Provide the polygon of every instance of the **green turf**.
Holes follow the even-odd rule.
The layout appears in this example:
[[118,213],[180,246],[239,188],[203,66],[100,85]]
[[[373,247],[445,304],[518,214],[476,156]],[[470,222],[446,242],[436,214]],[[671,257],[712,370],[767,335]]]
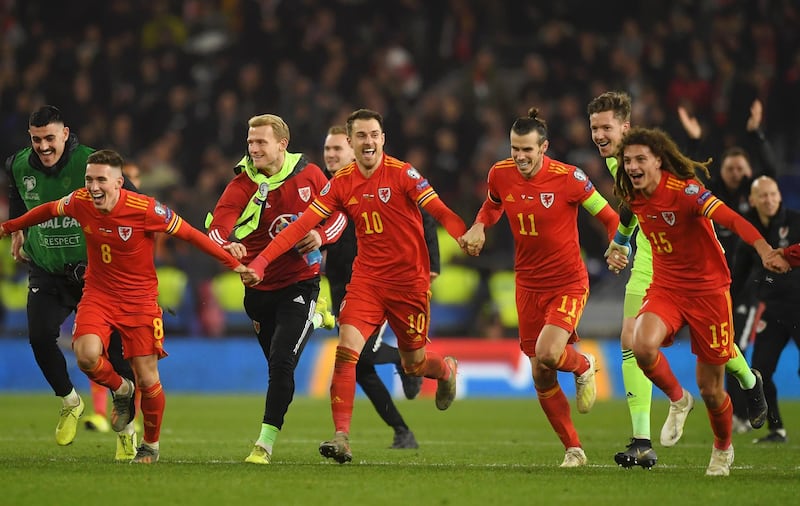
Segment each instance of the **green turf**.
[[[242,463],[259,431],[264,400],[258,396],[201,396],[169,394],[161,441],[161,461],[152,467],[113,463],[114,435],[91,433],[81,428],[73,445],[58,448],[53,437],[59,402],[50,396],[2,394],[0,402],[0,504],[6,505],[250,505],[374,505],[575,504],[583,506],[685,504],[793,504],[800,492],[800,445],[792,438],[800,413],[800,402],[783,402],[781,408],[789,426],[790,442],[783,445],[753,446],[753,433],[734,437],[736,460],[730,478],[704,477],[713,441],[705,410],[699,404],[689,419],[683,439],[675,448],[656,447],[660,462],[651,470],[617,468],[612,459],[628,437],[629,421],[623,401],[598,403],[589,415],[573,415],[590,463],[583,469],[559,469],[564,452],[535,400],[459,400],[446,412],[437,412],[431,399],[398,402],[420,445],[420,450],[388,450],[392,434],[364,399],[357,401],[351,437],[354,462],[341,466],[318,455],[317,444],[333,434],[328,402],[298,397],[291,407],[270,466],[255,466]],[[653,430],[656,439],[668,405],[662,400],[654,405]]]

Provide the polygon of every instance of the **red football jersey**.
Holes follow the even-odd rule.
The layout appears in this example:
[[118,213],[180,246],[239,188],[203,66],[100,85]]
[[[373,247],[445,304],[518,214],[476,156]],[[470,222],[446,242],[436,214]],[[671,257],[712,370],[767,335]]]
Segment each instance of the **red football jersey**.
[[722,248],[714,232],[710,216],[723,203],[695,179],[681,180],[664,171],[657,188],[648,199],[637,193],[630,206],[638,218],[640,229],[652,246],[653,262],[653,286],[698,294],[715,291],[730,286],[730,274]]
[[426,180],[408,163],[384,154],[383,161],[368,179],[363,176],[354,162],[338,171],[309,208],[327,219],[336,210],[342,210],[355,224],[358,254],[353,265],[352,281],[364,281],[385,287],[414,291],[424,291],[430,288],[430,266],[419,207],[439,197]]
[[57,214],[73,217],[81,223],[86,240],[88,265],[85,277],[84,295],[115,301],[121,310],[137,313],[139,308],[156,302],[158,294],[158,283],[154,263],[154,235],[158,232],[181,236],[196,245],[198,240],[207,241],[200,247],[234,268],[239,262],[199,232],[187,236],[186,233],[191,227],[169,208],[150,197],[122,189],[119,201],[110,213],[102,214],[94,207],[91,196],[86,189],[79,189],[56,202]]
[[[289,222],[292,216],[306,211],[313,198],[317,196],[328,180],[316,164],[308,164],[301,171],[284,181],[281,186],[268,192],[266,203],[263,208],[258,228],[240,240],[230,237],[237,220],[258,188],[256,183],[245,173],[241,173],[228,183],[213,212],[214,219],[208,229],[209,238],[221,245],[229,239],[240,242],[247,248],[247,254],[242,260],[244,264],[250,263],[262,250],[266,248],[278,232],[277,227],[283,221]],[[309,266],[301,254],[291,248],[268,265],[262,282],[254,287],[258,290],[276,290],[297,282],[315,277],[319,272],[320,267],[318,263]],[[322,226],[317,228],[324,245],[336,241],[347,226],[347,219],[343,214],[337,212]]]
[[525,179],[519,172],[513,160],[509,158],[495,163],[489,171],[487,205],[501,206],[507,217],[514,237],[515,247],[515,267],[517,283],[528,290],[537,291],[546,291],[578,282],[588,286],[588,274],[581,256],[577,223],[578,207],[596,191],[593,185],[584,172],[574,166],[563,163],[544,156],[542,168],[530,179]]

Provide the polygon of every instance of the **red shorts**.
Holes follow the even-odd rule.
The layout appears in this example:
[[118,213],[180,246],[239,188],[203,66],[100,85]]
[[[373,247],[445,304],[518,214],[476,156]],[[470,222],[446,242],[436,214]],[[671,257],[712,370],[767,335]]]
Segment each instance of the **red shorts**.
[[79,303],[76,315],[73,331],[73,339],[86,334],[97,334],[101,339],[106,351],[108,347],[111,333],[115,329],[120,333],[123,347],[123,356],[127,359],[137,356],[157,355],[159,359],[168,355],[163,349],[164,329],[161,308],[157,305],[143,309],[138,313],[134,314],[122,311],[111,302],[94,300],[89,297],[84,296]]
[[385,320],[397,337],[398,349],[405,351],[413,351],[424,347],[427,341],[429,327],[430,301],[430,292],[408,292],[371,285],[350,283],[340,309],[339,323],[355,326],[367,340]]
[[734,334],[731,299],[728,289],[722,289],[715,293],[703,295],[686,295],[652,287],[647,290],[639,315],[647,312],[657,315],[667,327],[667,335],[661,346],[670,346],[673,342],[675,334],[685,325],[689,325],[691,340],[691,351],[698,357],[698,361],[713,365],[725,364],[729,359],[735,357],[735,349],[733,345]]
[[531,291],[516,285],[516,301],[519,323],[520,348],[529,357],[535,356],[535,349],[538,337],[545,325],[549,324],[557,326],[571,334],[568,342],[573,343],[579,340],[575,330],[579,322],[587,300],[589,291],[581,282],[561,288],[557,291],[545,292]]

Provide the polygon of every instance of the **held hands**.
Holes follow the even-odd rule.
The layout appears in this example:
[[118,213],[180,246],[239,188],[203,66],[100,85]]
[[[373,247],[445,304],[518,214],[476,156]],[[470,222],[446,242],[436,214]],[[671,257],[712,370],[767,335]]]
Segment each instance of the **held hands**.
[[783,255],[783,247],[769,251],[766,255],[761,256],[764,267],[769,270],[776,273],[786,273],[791,270],[791,268],[788,262]]
[[607,261],[608,269],[617,274],[618,274],[627,266],[631,252],[630,238],[618,232],[617,232],[608,247],[604,255]]
[[254,259],[243,269],[235,270],[240,273],[242,282],[247,286],[252,287],[260,283],[264,279],[265,271],[268,265],[266,258],[262,256],[258,256]]
[[605,256],[607,261],[608,269],[618,275],[628,264],[628,258],[629,248],[618,244],[612,241],[605,253]]
[[252,287],[256,285],[262,281],[262,278],[259,277],[255,270],[241,264],[233,271],[240,274],[241,279],[244,285]]
[[472,256],[478,256],[483,248],[485,241],[484,225],[481,223],[475,223],[465,234],[458,239],[459,246],[461,247],[464,252]]
[[783,256],[783,248],[773,249],[763,238],[757,240],[753,243],[753,247],[759,255],[765,268],[776,273],[785,273],[789,271],[790,267],[787,261]]
[[223,249],[229,252],[235,259],[240,260],[247,254],[246,248],[243,244],[236,242],[231,242],[223,246]]

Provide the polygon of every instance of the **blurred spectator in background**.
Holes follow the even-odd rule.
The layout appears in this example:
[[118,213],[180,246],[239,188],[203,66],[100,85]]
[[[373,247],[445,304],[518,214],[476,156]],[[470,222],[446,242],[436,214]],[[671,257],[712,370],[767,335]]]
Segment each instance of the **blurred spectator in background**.
[[[757,443],[783,443],[787,441],[787,434],[778,406],[777,389],[773,377],[779,359],[790,339],[800,346],[800,315],[797,310],[796,295],[800,289],[800,270],[795,269],[783,274],[769,272],[761,266],[755,249],[741,242],[736,252],[732,276],[731,294],[734,298],[743,291],[751,291],[749,285],[755,288],[755,298],[759,306],[755,316],[752,364],[763,375],[763,387],[768,407],[767,418],[769,433],[753,441]],[[775,180],[767,176],[755,178],[751,186],[750,201],[752,208],[745,216],[762,234],[770,245],[776,248],[783,248],[800,242],[800,212],[785,208],[781,201],[781,193]]]
[[[667,112],[682,104],[703,124],[710,153],[720,153],[734,145],[745,146],[747,109],[756,98],[764,105],[761,129],[771,140],[783,172],[778,173],[786,202],[800,192],[800,153],[796,115],[800,93],[800,7],[791,0],[710,2],[665,1],[656,5],[610,0],[601,8],[570,0],[554,5],[539,0],[520,3],[516,0],[424,2],[391,2],[379,10],[363,8],[377,0],[306,0],[302,2],[266,2],[209,0],[138,2],[131,0],[85,0],[77,4],[53,4],[43,9],[40,2],[3,2],[0,9],[4,29],[0,49],[0,150],[8,155],[27,140],[22,136],[29,111],[49,101],[73,112],[72,125],[90,145],[111,145],[141,164],[144,185],[154,184],[163,201],[170,203],[177,187],[196,187],[204,147],[216,144],[232,166],[242,149],[236,124],[260,111],[273,111],[295,126],[295,148],[320,166],[318,147],[329,125],[342,123],[353,108],[368,107],[381,111],[393,135],[389,149],[405,160],[413,152],[431,162],[426,175],[463,218],[473,217],[484,197],[486,168],[508,151],[505,126],[510,119],[525,114],[514,105],[535,102],[556,127],[550,152],[557,158],[578,160],[592,152],[579,104],[607,89],[623,89],[633,97],[632,122],[662,127],[675,136],[683,132],[679,120]],[[603,244],[597,245],[597,229],[579,221],[588,267],[602,261]],[[511,241],[489,241],[509,258]],[[598,189],[608,197],[609,181],[597,180]],[[602,269],[590,278],[601,283],[608,273]],[[627,12],[625,17],[608,16],[608,12]]]

